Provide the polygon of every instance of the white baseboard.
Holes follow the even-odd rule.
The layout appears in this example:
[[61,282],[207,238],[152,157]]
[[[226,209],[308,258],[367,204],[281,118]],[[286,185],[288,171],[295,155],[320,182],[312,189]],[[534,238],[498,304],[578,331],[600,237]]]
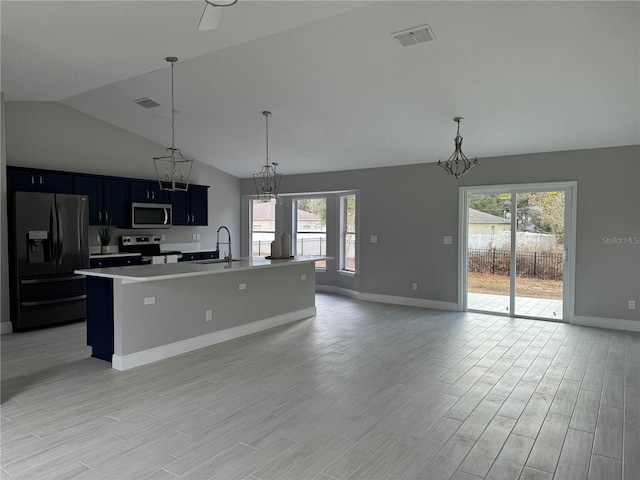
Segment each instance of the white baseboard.
[[11,333],[13,332],[12,325],[13,324],[9,321],[7,322],[0,322],[0,334],[4,334]]
[[317,314],[315,306],[273,317],[238,326],[166,345],[122,356],[113,354],[112,359],[112,367],[117,370],[126,370],[196,350],[237,338],[269,329],[285,324],[311,317]]
[[316,292],[333,293],[352,298],[357,299],[361,299],[361,294],[357,291],[335,286],[327,285],[322,285],[316,284],[316,289],[315,287]]
[[595,317],[575,315],[571,323],[586,326],[595,327],[613,329],[640,332],[640,321],[627,320],[623,319],[617,319],[601,317]]
[[316,285],[316,291],[321,292],[334,293],[361,300],[382,303],[410,306],[433,309],[451,311],[458,311],[458,305],[454,303],[407,297],[403,297],[378,294],[363,293],[339,287],[324,285]]
[[451,311],[458,311],[458,307],[456,303],[437,301],[426,299],[385,295],[377,294],[361,293],[359,297],[363,300],[375,302],[418,307],[432,309]]

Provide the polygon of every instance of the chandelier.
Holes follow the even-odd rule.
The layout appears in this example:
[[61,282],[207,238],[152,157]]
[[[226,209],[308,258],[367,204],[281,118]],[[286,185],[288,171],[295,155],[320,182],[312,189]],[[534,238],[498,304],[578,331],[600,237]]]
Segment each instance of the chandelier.
[[278,163],[274,162],[269,163],[269,153],[268,120],[272,114],[268,111],[264,111],[261,113],[265,116],[266,126],[266,163],[262,167],[260,172],[253,174],[254,182],[259,201],[266,202],[278,199],[278,195],[282,174],[277,172]]
[[456,179],[468,172],[473,166],[478,165],[477,158],[470,160],[465,156],[461,149],[463,137],[459,134],[460,122],[465,119],[462,117],[455,117],[454,121],[458,123],[456,138],[454,138],[455,148],[454,152],[445,163],[439,160],[437,164],[449,173],[456,177]]
[[166,57],[165,60],[171,64],[171,147],[167,148],[163,156],[153,158],[157,177],[161,191],[186,191],[188,190],[193,160],[185,157],[178,148],[175,148],[175,114],[176,112],[174,102],[174,64],[178,61],[177,57]]

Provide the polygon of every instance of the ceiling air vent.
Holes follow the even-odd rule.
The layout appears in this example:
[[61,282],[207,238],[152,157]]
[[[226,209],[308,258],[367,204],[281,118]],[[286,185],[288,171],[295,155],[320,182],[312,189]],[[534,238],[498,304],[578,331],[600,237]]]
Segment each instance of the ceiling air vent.
[[436,38],[433,32],[428,25],[424,25],[401,31],[390,34],[401,43],[404,47],[433,40]]
[[136,100],[133,102],[143,107],[148,109],[156,107],[160,105],[159,103],[152,99],[148,97],[143,98]]

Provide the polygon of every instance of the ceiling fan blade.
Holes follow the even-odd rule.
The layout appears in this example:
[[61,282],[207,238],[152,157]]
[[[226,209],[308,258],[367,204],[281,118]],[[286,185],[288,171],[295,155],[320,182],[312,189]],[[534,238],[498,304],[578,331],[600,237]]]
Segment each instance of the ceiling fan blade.
[[221,13],[222,8],[206,3],[204,10],[197,28],[198,31],[215,29],[218,25],[220,19]]

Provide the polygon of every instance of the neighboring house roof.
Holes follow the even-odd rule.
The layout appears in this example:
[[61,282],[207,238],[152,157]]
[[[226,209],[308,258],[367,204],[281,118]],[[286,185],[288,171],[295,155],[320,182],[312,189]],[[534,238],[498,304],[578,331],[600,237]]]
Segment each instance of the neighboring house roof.
[[[271,220],[275,219],[275,205],[272,203],[255,203],[253,209],[253,220]],[[298,220],[315,221],[320,221],[321,219],[317,216],[312,213],[303,210],[297,209]]]
[[482,224],[503,224],[509,223],[509,221],[501,217],[484,212],[470,208],[469,209],[469,223]]

